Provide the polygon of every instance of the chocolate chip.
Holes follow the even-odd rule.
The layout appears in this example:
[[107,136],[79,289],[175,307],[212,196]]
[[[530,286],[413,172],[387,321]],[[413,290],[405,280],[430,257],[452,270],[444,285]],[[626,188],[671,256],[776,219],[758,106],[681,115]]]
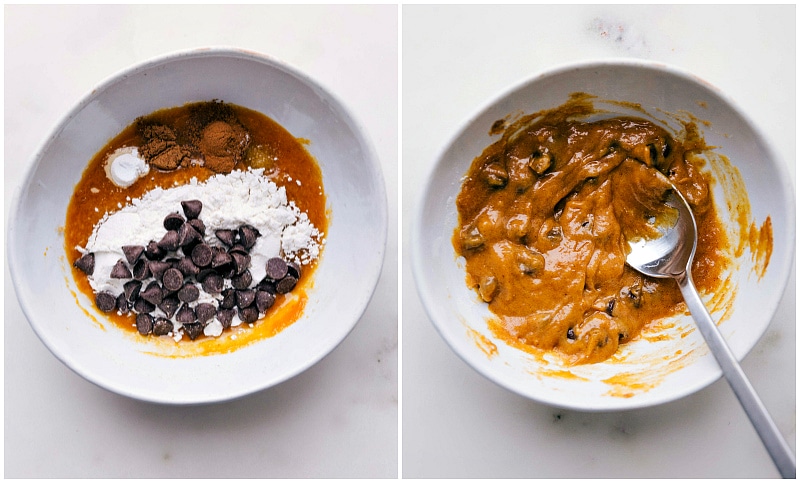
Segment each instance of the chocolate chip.
[[151,312],[155,309],[155,305],[151,303],[144,299],[140,296],[134,303],[133,308],[137,313],[147,313]]
[[169,214],[164,218],[163,225],[166,230],[171,231],[176,231],[183,225],[185,221],[183,217],[177,212],[174,212]]
[[265,291],[274,295],[277,293],[274,281],[273,281],[266,278],[259,282],[256,288],[261,291]]
[[217,268],[233,262],[232,256],[223,251],[219,250],[214,250],[212,258],[211,263],[212,268]]
[[276,290],[278,293],[285,294],[290,292],[296,285],[297,281],[298,280],[289,275],[280,280],[276,285]]
[[172,295],[164,297],[162,301],[157,307],[169,318],[173,317],[180,306],[180,302],[177,296]]
[[179,239],[179,245],[182,247],[186,246],[195,241],[200,239],[201,237],[197,230],[191,225],[185,222],[178,231]]
[[116,297],[110,293],[105,291],[101,291],[96,294],[95,299],[96,306],[103,312],[109,312],[116,308]]
[[168,319],[161,317],[157,317],[154,323],[152,331],[154,335],[158,336],[162,336],[167,335],[172,331],[174,327],[172,322]]
[[156,306],[162,302],[164,297],[164,293],[160,285],[155,281],[148,284],[145,290],[140,292],[139,297]]
[[149,261],[146,259],[139,259],[133,267],[133,278],[138,281],[143,281],[151,276],[151,272],[149,266],[150,263],[153,263],[153,261]]
[[219,302],[220,308],[225,309],[231,309],[235,307],[236,303],[236,299],[235,290],[231,289],[225,289],[222,293],[223,298]]
[[249,225],[241,225],[238,230],[239,242],[248,250],[254,246],[256,242],[256,238],[260,235],[259,231],[255,228]]
[[300,264],[297,263],[293,261],[289,261],[291,262],[287,262],[287,264],[288,274],[299,280],[302,272]]
[[164,272],[162,280],[165,288],[171,291],[175,291],[180,289],[183,286],[184,278],[183,274],[176,268],[170,268]]
[[183,325],[184,330],[191,340],[195,340],[203,331],[203,326],[199,323],[189,323]]
[[200,271],[200,268],[196,266],[192,260],[188,257],[184,257],[179,260],[176,268],[186,277],[193,276],[197,275]]
[[112,269],[110,274],[111,278],[120,279],[127,279],[132,278],[131,272],[125,263],[123,259],[119,259],[116,263]]
[[198,217],[202,209],[202,202],[199,200],[189,200],[185,201],[182,201],[181,204],[182,207],[187,219],[194,219]]
[[233,263],[229,263],[216,268],[215,271],[221,276],[225,279],[229,279],[236,275],[236,269]]
[[157,246],[166,252],[178,250],[179,246],[179,238],[178,231],[172,230],[168,230],[162,238],[157,244]]
[[231,255],[235,253],[239,253],[244,255],[248,255],[250,251],[241,244],[237,243],[232,246],[231,247],[228,251]]
[[241,309],[251,306],[255,302],[256,292],[257,291],[248,289],[249,290],[236,290],[236,305]]
[[231,283],[234,288],[242,290],[247,288],[251,285],[252,281],[252,276],[249,270],[245,270],[242,274],[233,276],[231,279]]
[[166,253],[163,249],[159,247],[157,242],[151,240],[146,247],[144,252],[147,259],[152,260],[161,260]]
[[236,236],[236,232],[234,230],[224,229],[220,229],[215,231],[215,236],[226,245],[230,246],[234,245]]
[[177,296],[180,301],[188,303],[196,301],[199,297],[199,290],[197,286],[191,283],[187,283],[178,291]]
[[145,313],[141,313],[136,316],[136,324],[138,332],[142,335],[150,334],[153,330],[154,326],[154,318],[149,314]]
[[263,313],[273,306],[275,299],[274,294],[265,291],[259,290],[256,293],[256,306],[259,312]]
[[125,245],[127,246],[122,246],[122,250],[129,264],[132,266],[136,263],[145,251],[145,247],[138,245]]
[[217,274],[215,270],[211,268],[202,268],[195,277],[197,281],[202,283],[208,275],[215,274]]
[[141,282],[137,280],[132,280],[125,283],[123,287],[125,297],[127,301],[131,303],[135,301],[139,296],[140,291],[142,286]]
[[74,262],[74,266],[82,271],[88,275],[92,275],[94,270],[95,264],[95,257],[94,253],[87,253],[83,255],[78,259]]
[[237,252],[232,252],[230,253],[235,268],[236,274],[242,274],[250,266],[251,256]]
[[273,257],[268,260],[266,266],[266,275],[273,280],[280,280],[287,276],[288,270],[288,266],[284,260],[278,257]]
[[167,262],[155,260],[151,260],[148,264],[148,267],[154,279],[161,281],[166,271],[171,268],[171,265]]
[[253,306],[250,307],[240,308],[238,312],[239,317],[243,322],[250,323],[257,321],[259,317],[259,313],[257,308]]
[[116,299],[116,308],[118,312],[122,314],[126,314],[130,311],[130,307],[127,300],[126,300],[124,292],[118,295]]
[[222,309],[218,310],[216,316],[217,320],[219,320],[225,330],[231,327],[232,319],[236,312],[231,308],[227,309]]
[[212,273],[205,277],[205,279],[201,283],[203,289],[210,294],[217,294],[221,292],[224,286],[224,282],[223,278],[219,275],[215,273]]
[[193,219],[191,219],[186,222],[191,225],[201,236],[205,236],[206,232],[206,227],[204,223],[201,219],[197,218]]
[[175,319],[182,324],[189,324],[194,322],[197,320],[196,315],[193,309],[187,304],[183,304],[178,310],[175,315]]
[[196,315],[199,322],[203,324],[212,319],[213,319],[216,314],[216,308],[213,304],[207,303],[199,303],[195,308]]
[[211,264],[212,260],[213,254],[212,250],[210,246],[206,244],[197,244],[191,252],[191,259],[194,264],[199,267],[205,267]]

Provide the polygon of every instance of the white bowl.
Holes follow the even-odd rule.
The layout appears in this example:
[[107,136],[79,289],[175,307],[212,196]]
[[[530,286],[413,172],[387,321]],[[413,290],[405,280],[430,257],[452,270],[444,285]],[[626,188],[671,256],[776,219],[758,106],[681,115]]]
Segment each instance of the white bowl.
[[[154,402],[181,404],[214,402],[238,397],[272,386],[307,369],[335,348],[357,324],[373,293],[382,267],[387,233],[387,205],[384,183],[377,158],[365,132],[339,100],[310,77],[278,60],[257,53],[227,48],[211,48],[171,54],[137,65],[104,81],[71,110],[39,149],[12,206],[8,227],[8,260],[18,299],[34,331],[56,357],[89,381],[123,395]],[[307,148],[320,164],[330,214],[327,240],[302,317],[278,334],[227,354],[180,358],[149,355],[146,344],[133,344],[129,335],[107,322],[84,295],[79,295],[64,254],[64,240],[59,228],[65,225],[66,208],[74,188],[89,160],[116,134],[139,117],[160,109],[215,99],[257,110],[278,122],[294,136],[311,140]],[[93,323],[85,310],[102,323]]]
[[[710,121],[710,126],[699,125],[708,144],[718,148],[741,173],[752,206],[752,220],[760,227],[768,214],[773,225],[774,247],[766,273],[759,278],[748,249],[737,260],[738,268],[729,272],[732,290],[720,295],[732,310],[719,327],[738,359],[743,358],[764,333],[784,291],[794,253],[795,216],[793,191],[786,167],[746,117],[731,101],[710,84],[686,72],[662,64],[627,60],[609,60],[562,66],[536,76],[504,92],[471,117],[444,148],[434,166],[420,200],[412,228],[412,263],[419,294],[431,320],[450,347],[475,370],[503,387],[537,401],[559,407],[590,411],[626,409],[655,405],[686,396],[714,382],[722,373],[689,316],[679,316],[661,325],[661,330],[622,346],[617,356],[603,363],[570,367],[556,357],[534,355],[510,346],[495,337],[487,326],[488,308],[466,284],[463,259],[458,260],[450,241],[458,222],[455,198],[472,160],[497,138],[488,134],[493,122],[506,116],[557,107],[567,101],[572,92],[586,92],[604,100],[637,103],[660,124],[671,117],[664,113],[693,113],[698,119]],[[725,220],[731,215],[719,182],[714,187],[716,202]],[[618,114],[641,115],[619,104],[598,102],[594,105]],[[736,223],[726,223],[735,241],[740,231]],[[719,319],[720,310],[711,312]]]

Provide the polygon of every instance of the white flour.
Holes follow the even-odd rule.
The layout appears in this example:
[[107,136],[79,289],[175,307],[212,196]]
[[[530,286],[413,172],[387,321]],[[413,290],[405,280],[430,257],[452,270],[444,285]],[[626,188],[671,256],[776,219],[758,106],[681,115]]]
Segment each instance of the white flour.
[[[266,260],[278,256],[306,265],[319,256],[323,235],[296,206],[294,202],[288,201],[285,190],[263,176],[263,169],[249,169],[214,176],[201,183],[194,178],[187,184],[166,189],[156,188],[116,212],[105,214],[95,227],[85,247],[75,247],[82,252],[95,253],[95,270],[89,281],[95,292],[104,291],[117,295],[121,293],[126,280],[110,278],[110,272],[115,263],[124,257],[121,247],[125,245],[146,245],[151,241],[160,241],[166,232],[162,222],[169,213],[178,212],[182,214],[181,201],[200,200],[203,206],[199,217],[206,226],[205,241],[211,245],[223,245],[214,234],[217,229],[235,229],[244,224],[248,224],[258,229],[260,233],[255,245],[250,251],[251,261],[250,271],[253,277],[252,287],[265,277]],[[206,327],[206,335],[217,336],[221,333],[221,324],[216,320]],[[204,302],[218,303],[216,299],[201,290],[201,298],[189,306]],[[241,321],[235,315],[233,325],[238,325]],[[176,340],[180,339],[180,331],[176,329]],[[173,319],[173,324],[181,325]]]

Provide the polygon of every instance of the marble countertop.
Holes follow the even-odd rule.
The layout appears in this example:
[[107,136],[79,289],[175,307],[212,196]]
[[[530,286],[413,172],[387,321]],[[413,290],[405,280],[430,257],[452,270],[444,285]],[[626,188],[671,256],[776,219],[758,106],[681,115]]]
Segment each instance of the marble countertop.
[[[404,215],[402,219],[402,469],[404,478],[641,477],[778,477],[778,473],[729,387],[722,380],[689,397],[653,408],[611,413],[584,413],[556,409],[527,400],[492,383],[465,364],[438,335],[418,300],[409,263],[410,218],[424,175],[446,142],[469,116],[503,90],[542,70],[567,62],[608,57],[651,59],[680,66],[708,80],[736,100],[768,137],[794,177],[796,173],[795,66],[795,6],[542,6],[404,6],[402,10],[402,187]],[[792,448],[796,449],[796,285],[794,273],[767,333],[744,361],[742,366]]]
[[228,403],[188,407],[161,406],[132,400],[101,389],[79,377],[50,354],[31,329],[18,305],[7,267],[5,271],[4,347],[5,353],[5,477],[89,478],[344,477],[392,478],[398,474],[398,177],[398,6],[171,6],[112,6],[5,6],[5,221],[14,191],[32,160],[32,155],[71,106],[107,77],[131,65],[170,52],[210,45],[234,46],[266,53],[288,62],[321,82],[344,102],[366,128],[382,164],[389,203],[389,231],[384,268],[374,296],[360,322],[341,345],[313,368],[273,388]]

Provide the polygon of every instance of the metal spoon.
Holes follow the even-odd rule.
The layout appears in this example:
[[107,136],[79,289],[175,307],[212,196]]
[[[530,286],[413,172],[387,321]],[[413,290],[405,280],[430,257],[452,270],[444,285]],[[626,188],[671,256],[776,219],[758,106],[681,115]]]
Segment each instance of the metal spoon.
[[693,283],[690,269],[697,245],[697,225],[693,214],[684,197],[673,186],[666,197],[665,204],[679,212],[674,226],[657,226],[662,236],[651,239],[641,239],[630,242],[631,250],[626,259],[627,264],[636,270],[651,277],[675,279],[698,328],[719,364],[724,375],[751,421],[783,478],[796,478],[795,458],[791,450],[745,375],[703,303]]

